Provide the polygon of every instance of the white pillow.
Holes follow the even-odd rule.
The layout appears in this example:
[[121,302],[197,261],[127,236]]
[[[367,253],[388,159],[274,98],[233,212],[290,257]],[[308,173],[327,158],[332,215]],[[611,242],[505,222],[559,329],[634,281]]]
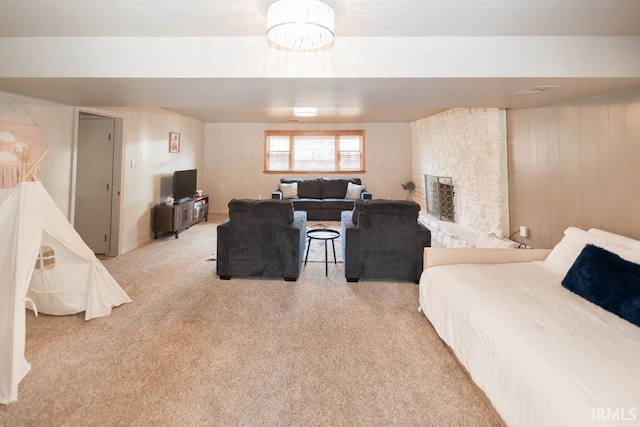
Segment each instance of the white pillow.
[[358,185],[354,184],[351,182],[349,182],[347,188],[345,199],[353,199],[355,200],[360,198],[361,194],[365,189],[365,185]]
[[279,188],[282,193],[283,197],[283,199],[297,199],[298,197],[298,183],[293,182],[295,183],[281,183],[279,184]]
[[640,263],[640,251],[632,250],[610,242],[602,237],[575,227],[570,227],[565,230],[563,238],[553,249],[544,261],[545,265],[565,275],[573,264],[581,252],[587,244],[592,244],[608,251],[616,254],[628,261],[636,263]]
[[510,249],[519,247],[520,243],[504,238],[499,237],[495,235],[489,234],[480,234],[477,239],[476,246],[478,248],[497,248]]
[[604,238],[610,242],[630,249],[636,250],[640,250],[640,240],[636,240],[625,236],[594,228],[592,228],[587,231],[593,234]]

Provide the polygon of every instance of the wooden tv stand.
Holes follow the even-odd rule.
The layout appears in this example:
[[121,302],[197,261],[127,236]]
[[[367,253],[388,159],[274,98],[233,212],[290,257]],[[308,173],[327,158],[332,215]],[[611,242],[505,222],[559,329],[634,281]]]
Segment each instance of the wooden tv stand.
[[179,232],[203,220],[208,221],[209,200],[209,196],[200,196],[188,200],[182,203],[178,203],[173,205],[158,205],[153,208],[152,212],[152,216],[154,239],[157,239],[160,232],[167,232],[174,233],[177,240]]

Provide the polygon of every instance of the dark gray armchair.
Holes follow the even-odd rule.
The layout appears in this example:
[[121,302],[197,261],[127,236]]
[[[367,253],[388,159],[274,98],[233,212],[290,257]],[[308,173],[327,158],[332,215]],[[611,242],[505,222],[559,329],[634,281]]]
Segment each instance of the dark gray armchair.
[[420,208],[417,203],[410,201],[374,200],[357,200],[353,211],[344,211],[341,215],[343,245],[342,245],[345,275],[348,282],[356,282],[361,278],[404,280],[418,282],[423,269],[423,248],[431,246],[431,232],[417,220]]
[[234,200],[229,203],[229,220],[217,226],[217,273],[221,279],[228,280],[233,276],[283,277],[286,281],[296,281],[299,275],[306,241],[306,211],[294,212],[291,200]]

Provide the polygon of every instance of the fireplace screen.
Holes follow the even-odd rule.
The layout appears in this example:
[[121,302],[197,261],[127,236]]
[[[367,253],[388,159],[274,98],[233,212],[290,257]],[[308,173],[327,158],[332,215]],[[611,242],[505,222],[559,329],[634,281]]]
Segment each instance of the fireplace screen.
[[432,215],[441,220],[455,222],[454,193],[454,188],[451,177],[446,177],[429,175],[425,175],[425,181],[427,212]]

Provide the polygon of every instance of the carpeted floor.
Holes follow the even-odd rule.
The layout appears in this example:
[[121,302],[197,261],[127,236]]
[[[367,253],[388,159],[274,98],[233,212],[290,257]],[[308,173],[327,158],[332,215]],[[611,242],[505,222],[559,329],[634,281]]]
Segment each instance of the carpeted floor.
[[182,232],[177,240],[170,236],[153,241],[129,253],[103,262],[135,302],[114,309],[110,316],[85,322],[82,315],[60,317],[27,315],[26,356],[33,368],[19,386],[19,401],[0,408],[0,426],[47,425],[351,425],[499,425],[490,409],[418,310],[418,287],[412,283],[372,282],[346,283],[341,264],[329,265],[329,277],[325,277],[323,263],[308,263],[298,281],[247,279],[217,280],[214,263],[205,260],[215,247],[215,224],[209,221]]

